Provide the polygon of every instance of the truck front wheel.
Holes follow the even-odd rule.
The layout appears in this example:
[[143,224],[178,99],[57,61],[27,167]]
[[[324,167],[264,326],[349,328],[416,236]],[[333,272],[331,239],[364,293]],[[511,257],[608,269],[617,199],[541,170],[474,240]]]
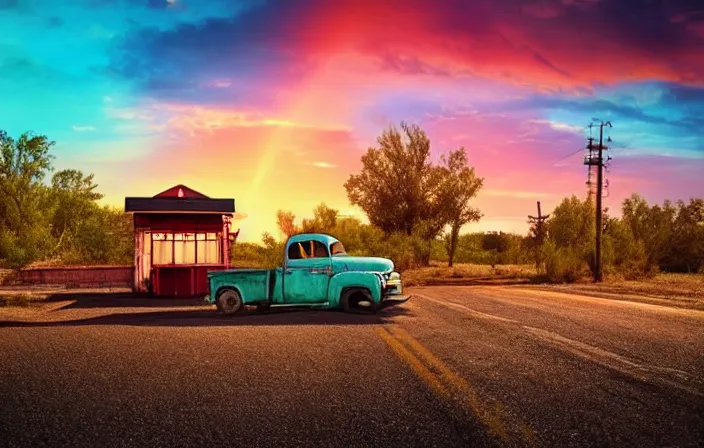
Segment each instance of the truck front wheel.
[[236,290],[230,289],[224,289],[218,293],[216,300],[217,310],[226,315],[233,315],[241,312],[244,308],[243,302],[241,296]]
[[377,306],[368,290],[361,288],[351,288],[344,292],[341,298],[342,309],[347,313],[366,314],[374,314],[377,310]]

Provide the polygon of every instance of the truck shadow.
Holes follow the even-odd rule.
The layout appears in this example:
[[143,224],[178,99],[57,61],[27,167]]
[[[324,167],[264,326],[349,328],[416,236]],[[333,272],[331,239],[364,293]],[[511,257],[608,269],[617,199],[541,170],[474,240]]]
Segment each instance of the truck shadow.
[[380,310],[375,314],[350,314],[337,310],[323,310],[304,307],[298,308],[273,308],[266,311],[247,310],[235,316],[226,316],[218,313],[214,306],[204,306],[200,309],[172,309],[161,311],[125,312],[116,312],[110,314],[71,320],[51,321],[0,321],[0,328],[6,327],[64,327],[102,325],[112,325],[166,327],[178,327],[281,326],[313,325],[330,326],[361,325],[377,325],[390,323],[397,317],[414,315],[411,311],[400,303],[394,303]]

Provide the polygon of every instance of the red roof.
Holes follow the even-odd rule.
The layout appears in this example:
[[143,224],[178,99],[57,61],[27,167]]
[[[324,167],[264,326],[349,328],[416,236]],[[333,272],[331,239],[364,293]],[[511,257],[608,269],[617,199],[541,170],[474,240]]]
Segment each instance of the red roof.
[[181,184],[179,184],[164,191],[152,197],[155,198],[188,198],[209,199],[209,197],[186,186]]

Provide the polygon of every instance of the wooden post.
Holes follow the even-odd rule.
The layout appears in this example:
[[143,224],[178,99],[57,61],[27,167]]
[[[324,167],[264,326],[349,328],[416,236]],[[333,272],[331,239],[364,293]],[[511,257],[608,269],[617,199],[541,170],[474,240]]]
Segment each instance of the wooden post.
[[134,260],[133,283],[132,288],[133,292],[140,292],[141,287],[139,280],[141,278],[142,264],[141,260],[143,255],[143,245],[142,247],[143,237],[142,239],[143,232],[135,227],[134,230]]
[[223,254],[224,259],[223,261],[225,265],[225,269],[230,269],[229,239],[229,231],[230,227],[231,217],[227,216],[223,216],[223,235],[221,243],[222,243],[222,249],[221,253]]

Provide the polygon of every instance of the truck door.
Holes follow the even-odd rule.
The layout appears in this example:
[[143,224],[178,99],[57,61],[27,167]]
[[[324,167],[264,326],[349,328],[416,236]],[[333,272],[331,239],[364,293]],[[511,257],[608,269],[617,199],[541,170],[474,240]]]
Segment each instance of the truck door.
[[298,303],[304,304],[309,303],[322,303],[326,301],[329,282],[331,274],[331,259],[326,245],[313,239],[290,244],[287,255],[288,259],[283,274],[284,302],[289,304]]

